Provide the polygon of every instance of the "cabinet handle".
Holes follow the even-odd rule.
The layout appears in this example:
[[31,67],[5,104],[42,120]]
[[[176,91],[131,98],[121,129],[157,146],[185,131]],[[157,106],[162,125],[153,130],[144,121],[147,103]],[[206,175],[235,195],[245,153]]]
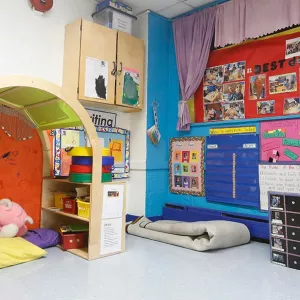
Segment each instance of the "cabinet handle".
[[123,70],[123,66],[122,62],[120,62],[120,66],[121,68],[118,72],[118,76],[120,76],[121,75]]
[[111,71],[111,75],[115,76],[117,71],[117,64],[114,60],[113,64],[114,64],[113,70]]

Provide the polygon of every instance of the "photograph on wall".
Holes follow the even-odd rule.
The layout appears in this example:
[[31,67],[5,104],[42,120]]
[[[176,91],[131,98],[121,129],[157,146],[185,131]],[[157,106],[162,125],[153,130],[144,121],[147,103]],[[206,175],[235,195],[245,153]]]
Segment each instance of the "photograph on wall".
[[219,121],[223,120],[223,108],[221,103],[213,103],[215,104],[210,104],[204,105],[204,121],[207,122],[215,121]]
[[[171,193],[203,196],[205,195],[204,182],[204,161],[205,141],[205,137],[187,137],[183,138],[174,138],[170,139],[169,171],[169,187]],[[183,161],[178,161],[180,156]]]
[[237,101],[235,102],[227,103],[223,105],[223,119],[226,120],[234,120],[245,119],[245,112],[244,101]]
[[263,75],[259,75],[251,76],[250,79],[250,95],[249,99],[252,100],[256,100],[265,99],[266,97],[266,76],[264,73]]
[[285,58],[287,59],[292,58],[298,56],[300,56],[300,38],[295,38],[286,41],[286,53]]
[[240,100],[244,100],[245,90],[245,82],[243,81],[240,82],[230,83],[223,84],[223,100],[226,102],[236,101]]
[[284,99],[284,109],[283,114],[285,115],[296,114],[300,114],[300,98],[288,98]]
[[204,86],[203,93],[204,104],[205,103],[209,103],[218,102],[222,101],[223,96],[222,85],[211,85],[207,86]]
[[271,101],[258,101],[257,104],[257,114],[260,115],[266,115],[275,114],[275,101],[273,100],[269,100]]
[[277,94],[297,91],[297,86],[296,73],[287,73],[289,74],[284,74],[280,75],[272,76],[269,77],[269,86],[270,94]]
[[91,98],[107,99],[108,79],[109,72],[108,67],[108,63],[109,62],[93,58],[87,57],[86,58],[85,81],[85,96]]
[[223,65],[219,66],[213,67],[206,69],[204,77],[204,86],[209,85],[217,85],[222,84],[224,80],[223,71]]
[[245,61],[239,61],[241,62],[237,62],[224,65],[223,74],[224,72],[224,82],[228,82],[232,81],[243,80],[245,79],[246,63]]
[[138,106],[139,104],[139,97],[140,79],[140,75],[138,71],[131,69],[125,68],[123,72],[124,72],[123,92],[122,101],[123,104],[131,106]]

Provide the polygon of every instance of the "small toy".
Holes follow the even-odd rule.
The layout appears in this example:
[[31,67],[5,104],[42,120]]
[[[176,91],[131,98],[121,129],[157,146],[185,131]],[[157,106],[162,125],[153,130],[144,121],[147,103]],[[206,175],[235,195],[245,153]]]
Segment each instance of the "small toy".
[[32,218],[27,215],[25,211],[21,206],[14,202],[8,199],[2,199],[0,202],[0,238],[11,238],[16,236],[21,237],[26,234],[28,230],[25,224],[28,222],[29,224],[33,224]]

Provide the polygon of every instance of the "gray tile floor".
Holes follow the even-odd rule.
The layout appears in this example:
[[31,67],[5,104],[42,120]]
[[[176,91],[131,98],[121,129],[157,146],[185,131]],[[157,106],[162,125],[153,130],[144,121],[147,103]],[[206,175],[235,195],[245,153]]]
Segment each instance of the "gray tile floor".
[[49,249],[47,258],[10,268],[0,270],[0,299],[15,300],[89,300],[93,299],[110,300],[188,300],[192,299],[207,300],[294,300],[299,299],[300,291],[300,272],[271,264],[269,260],[269,246],[265,244],[253,243],[240,247],[207,253],[200,253],[152,241],[131,236],[127,236],[127,250],[125,254],[89,262],[55,248]]

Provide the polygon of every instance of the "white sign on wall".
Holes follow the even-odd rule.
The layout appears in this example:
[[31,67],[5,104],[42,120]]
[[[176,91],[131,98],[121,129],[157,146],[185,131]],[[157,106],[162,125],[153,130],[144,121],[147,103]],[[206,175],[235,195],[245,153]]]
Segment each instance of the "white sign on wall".
[[259,174],[260,196],[260,208],[263,210],[268,210],[268,192],[272,191],[272,192],[295,193],[300,193],[300,165],[279,165],[272,164],[268,165],[259,165]]
[[106,127],[116,127],[117,114],[115,113],[106,112],[98,110],[87,108],[86,109],[91,119],[95,126],[96,127],[101,127],[99,126]]

